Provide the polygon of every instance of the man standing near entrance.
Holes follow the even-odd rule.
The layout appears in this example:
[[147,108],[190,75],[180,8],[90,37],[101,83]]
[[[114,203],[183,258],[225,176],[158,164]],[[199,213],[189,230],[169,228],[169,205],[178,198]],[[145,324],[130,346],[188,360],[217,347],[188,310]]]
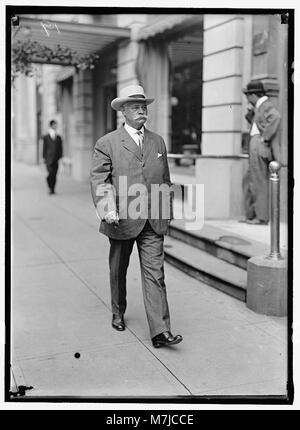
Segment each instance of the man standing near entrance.
[[48,171],[48,175],[46,179],[49,189],[49,194],[55,194],[56,177],[58,168],[58,160],[62,157],[63,153],[63,147],[62,140],[61,136],[57,134],[57,123],[55,120],[51,120],[49,124],[49,129],[47,134],[43,137],[43,158],[46,165]]
[[[104,136],[97,141],[94,151],[91,170],[91,189],[94,203],[101,221],[100,231],[109,237],[110,245],[109,261],[112,314],[112,327],[122,332],[125,328],[124,316],[127,305],[126,298],[126,275],[133,246],[136,241],[139,254],[144,302],[147,317],[153,346],[157,348],[163,346],[177,344],[183,340],[181,335],[174,336],[171,334],[169,310],[164,279],[164,260],[163,241],[172,215],[171,210],[171,197],[168,202],[169,208],[167,215],[153,207],[151,196],[152,184],[163,185],[169,189],[171,185],[165,144],[162,137],[148,130],[144,126],[147,119],[147,106],[155,100],[147,98],[142,87],[137,85],[131,85],[122,90],[119,97],[115,98],[111,103],[112,108],[122,112],[125,122],[120,128]],[[145,208],[143,216],[135,217],[136,213],[130,213],[130,207],[134,202],[133,194],[128,190],[143,186],[145,190],[144,196],[140,194],[139,206]],[[126,181],[125,189],[121,190],[121,181]],[[152,216],[155,211],[158,216]]]
[[266,96],[264,87],[262,82],[258,80],[252,80],[243,91],[251,105],[246,117],[251,126],[250,131],[249,156],[249,168],[243,183],[245,204],[246,220],[247,224],[268,224],[269,218],[269,173],[268,166],[271,161],[279,158],[280,142],[280,114],[268,97]]

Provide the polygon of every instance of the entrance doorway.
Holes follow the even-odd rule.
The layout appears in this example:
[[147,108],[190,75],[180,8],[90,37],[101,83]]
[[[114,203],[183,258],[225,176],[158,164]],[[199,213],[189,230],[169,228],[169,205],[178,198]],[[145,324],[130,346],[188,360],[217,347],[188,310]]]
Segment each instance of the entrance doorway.
[[[201,124],[202,102],[202,79],[203,57],[203,35],[202,26],[200,23],[195,30],[186,30],[185,33],[175,40],[171,41],[169,45],[170,69],[171,116],[171,152],[182,154],[201,154]],[[176,164],[181,164],[179,159]]]
[[113,131],[117,126],[117,116],[116,111],[111,108],[111,102],[117,95],[117,59],[116,52],[112,52],[105,57],[105,62],[97,65],[94,70],[93,77],[94,111],[94,140],[95,142],[102,136],[109,132]]
[[116,83],[104,86],[103,90],[104,102],[104,108],[105,130],[105,134],[110,132],[116,129],[117,125],[117,122],[116,111],[111,108],[111,101],[115,98],[117,97],[117,92]]

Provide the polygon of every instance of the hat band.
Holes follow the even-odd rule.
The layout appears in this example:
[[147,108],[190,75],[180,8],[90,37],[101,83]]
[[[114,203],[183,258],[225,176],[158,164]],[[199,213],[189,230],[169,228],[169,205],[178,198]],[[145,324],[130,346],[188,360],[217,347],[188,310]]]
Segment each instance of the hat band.
[[138,95],[132,95],[128,97],[130,98],[141,98],[145,99],[145,96],[144,95],[136,94]]

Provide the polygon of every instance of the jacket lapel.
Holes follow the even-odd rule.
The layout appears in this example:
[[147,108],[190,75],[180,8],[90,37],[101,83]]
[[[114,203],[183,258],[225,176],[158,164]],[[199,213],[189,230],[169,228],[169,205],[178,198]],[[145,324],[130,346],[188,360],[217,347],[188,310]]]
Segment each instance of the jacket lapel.
[[48,132],[48,138],[50,142],[56,142],[57,140],[57,135],[55,135],[55,139],[54,140]]
[[135,155],[138,159],[142,161],[142,158],[141,153],[139,148],[135,142],[131,137],[126,131],[123,125],[120,129],[121,137],[121,142],[123,146],[124,147]]
[[154,143],[151,137],[150,138],[150,134],[146,128],[144,128],[144,136],[143,153],[143,157],[145,161],[147,161],[146,160],[155,147]]

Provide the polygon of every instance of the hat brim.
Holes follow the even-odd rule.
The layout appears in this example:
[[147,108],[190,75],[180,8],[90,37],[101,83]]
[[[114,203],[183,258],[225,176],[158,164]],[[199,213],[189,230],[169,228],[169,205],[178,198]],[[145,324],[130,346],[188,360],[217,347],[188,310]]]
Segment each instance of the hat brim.
[[255,88],[251,89],[243,88],[242,91],[244,94],[258,93],[262,93],[261,92],[265,93],[265,89],[263,88]]
[[128,102],[141,102],[146,104],[147,105],[151,104],[154,100],[154,98],[128,97],[119,97],[112,100],[111,105],[111,107],[115,110],[120,110],[123,105]]
[[254,90],[249,90],[245,88],[243,88],[242,91],[244,94],[253,93],[258,91],[260,90],[256,90],[252,89]]

